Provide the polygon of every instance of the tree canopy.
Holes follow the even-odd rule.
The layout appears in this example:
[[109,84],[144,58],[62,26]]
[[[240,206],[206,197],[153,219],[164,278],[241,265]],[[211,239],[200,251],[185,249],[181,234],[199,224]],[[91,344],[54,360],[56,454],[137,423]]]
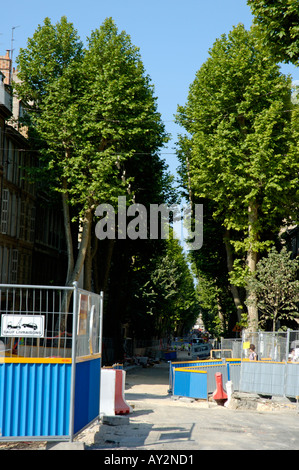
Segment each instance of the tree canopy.
[[[130,36],[124,31],[119,32],[113,18],[107,18],[102,25],[91,33],[84,48],[73,25],[64,17],[54,26],[48,17],[28,41],[27,48],[21,49],[17,60],[20,82],[15,87],[20,98],[29,104],[26,118],[31,143],[38,155],[38,164],[33,175],[36,181],[46,181],[49,189],[62,196],[69,264],[66,279],[67,284],[79,279],[84,264],[85,288],[90,290],[92,283],[96,291],[105,290],[105,333],[115,337],[115,351],[121,343],[121,325],[129,319],[133,328],[140,318],[141,324],[153,326],[147,332],[149,337],[192,320],[194,316],[194,289],[188,268],[180,255],[163,240],[118,240],[116,235],[114,240],[98,240],[93,230],[96,222],[95,209],[99,204],[110,203],[117,209],[118,196],[126,196],[128,205],[133,202],[149,205],[175,202],[176,196],[173,186],[173,180],[158,152],[169,139],[158,109],[153,85],[144,68],[138,48],[132,44]],[[150,282],[160,294],[150,301],[145,292]],[[151,307],[154,312],[155,323],[146,321]],[[172,271],[175,284],[170,290],[171,278]],[[165,263],[163,271],[159,263]],[[79,250],[76,242],[79,238]]]
[[[192,190],[195,195],[214,201],[214,217],[222,224],[226,241],[234,250],[236,256],[241,257],[245,255],[248,268],[253,274],[259,254],[273,243],[273,234],[293,215],[290,201],[297,201],[298,168],[299,160],[295,142],[292,135],[291,114],[291,94],[290,79],[282,75],[278,66],[273,59],[261,45],[254,30],[247,31],[241,23],[227,35],[222,35],[214,44],[209,52],[210,56],[196,74],[196,78],[190,87],[186,105],[178,107],[177,120],[189,134],[181,138],[180,154],[183,161],[188,158],[189,172]],[[248,308],[249,322],[254,330],[257,325],[257,310]]]
[[262,33],[262,41],[265,46],[270,49],[278,61],[291,62],[297,65],[299,62],[299,9],[297,0],[248,0],[247,2],[251,9],[254,16],[254,21],[259,27]]
[[64,72],[73,61],[82,59],[83,45],[72,23],[68,22],[64,15],[58,23],[54,26],[48,16],[44,21],[44,25],[39,25],[32,37],[28,39],[27,48],[21,48],[18,56],[16,60],[18,67],[18,77],[21,82],[17,89],[20,97],[26,102],[37,105],[41,102],[47,93],[47,86],[62,76]]
[[[90,237],[93,212],[97,204],[108,201],[114,203],[119,195],[128,193],[128,188],[134,178],[134,174],[126,174],[126,163],[140,153],[146,153],[146,158],[155,158],[155,154],[168,139],[157,106],[150,80],[146,74],[137,48],[132,45],[130,38],[125,32],[119,33],[113,20],[109,17],[98,30],[93,31],[88,41],[88,48],[83,50],[72,24],[63,17],[56,26],[52,26],[48,18],[28,42],[28,48],[21,50],[18,60],[21,82],[17,88],[20,98],[34,100],[37,109],[30,107],[31,128],[42,144],[39,149],[43,164],[38,171],[51,175],[52,189],[62,192],[66,217],[67,221],[70,204],[73,214],[80,218],[83,229],[82,238],[77,263],[70,259],[68,282],[77,280],[81,271]],[[71,236],[68,229],[69,260],[73,252]],[[45,68],[38,69],[40,63],[45,64]],[[44,44],[49,44],[48,50]]]
[[199,315],[198,303],[196,298],[193,278],[185,255],[177,239],[171,239],[166,241],[166,251],[157,257],[152,259],[153,266],[150,277],[142,287],[139,293],[143,299],[147,314],[152,316],[157,329],[161,332],[170,334],[173,330],[178,336],[186,329],[190,329],[194,324]]
[[260,324],[265,325],[269,319],[272,324],[273,332],[276,328],[277,322],[298,317],[299,283],[297,276],[299,264],[299,259],[291,259],[291,253],[284,246],[279,253],[276,248],[272,248],[266,257],[263,258],[257,263],[256,276],[249,279],[249,287],[255,294],[255,302],[261,313]]

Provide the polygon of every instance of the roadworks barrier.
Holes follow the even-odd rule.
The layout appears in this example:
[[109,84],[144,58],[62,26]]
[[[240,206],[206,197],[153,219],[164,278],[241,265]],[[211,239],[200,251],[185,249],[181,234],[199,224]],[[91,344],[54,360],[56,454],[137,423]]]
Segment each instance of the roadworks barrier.
[[216,372],[215,376],[216,382],[216,389],[213,394],[213,399],[220,405],[225,405],[223,404],[227,401],[228,397],[227,393],[224,391],[223,386],[223,378],[221,373],[220,372]]
[[101,379],[100,402],[100,416],[109,416],[122,415],[127,414],[132,412],[131,406],[126,402],[125,397],[125,383],[126,371],[120,369],[106,368],[101,368]]
[[238,389],[240,375],[241,361],[240,359],[224,359],[222,360],[193,361],[182,363],[170,363],[169,382],[169,392],[176,396],[182,396],[191,398],[208,400],[210,394],[214,392],[216,384],[215,377],[215,373],[221,373],[223,377],[223,382],[226,383],[232,381],[236,390]]
[[76,283],[71,286],[40,286],[9,284],[0,284],[1,355],[0,360],[0,441],[73,441],[74,436],[99,417],[99,413],[102,328],[103,296],[80,289]]
[[174,395],[188,397],[197,399],[199,398],[208,400],[210,394],[215,391],[215,373],[221,373],[223,377],[224,388],[226,393],[228,392],[226,384],[232,382],[234,392],[250,393],[273,397],[287,397],[298,401],[299,393],[299,363],[294,363],[287,361],[277,362],[268,360],[251,361],[244,359],[222,359],[224,360],[204,361],[200,362],[192,361],[188,363],[170,363],[169,381],[170,383],[169,392]]

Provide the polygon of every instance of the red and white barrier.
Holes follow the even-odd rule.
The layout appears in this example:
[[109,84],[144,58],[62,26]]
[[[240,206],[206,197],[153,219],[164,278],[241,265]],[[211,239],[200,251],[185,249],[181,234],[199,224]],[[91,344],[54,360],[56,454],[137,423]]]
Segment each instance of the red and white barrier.
[[124,370],[116,369],[107,369],[101,368],[100,407],[100,415],[110,416],[122,414],[126,414],[132,412],[132,408],[126,403],[125,396],[125,377],[126,373]]
[[126,403],[125,398],[125,378],[126,372],[123,370],[119,370],[119,369],[115,371],[116,373],[115,394],[115,413],[116,415],[121,414],[126,414],[132,412],[132,408]]

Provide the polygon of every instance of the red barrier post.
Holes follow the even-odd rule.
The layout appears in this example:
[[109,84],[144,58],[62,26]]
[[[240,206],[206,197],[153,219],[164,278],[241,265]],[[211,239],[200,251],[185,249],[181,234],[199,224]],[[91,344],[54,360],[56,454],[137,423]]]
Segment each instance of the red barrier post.
[[131,409],[129,405],[125,402],[124,397],[124,393],[123,374],[123,370],[117,369],[115,371],[116,376],[115,379],[115,415],[124,414],[130,413]]
[[216,374],[215,372],[216,385],[216,389],[213,393],[213,398],[217,403],[218,404],[223,406],[225,402],[226,402],[228,397],[224,390],[223,391],[222,373],[218,372]]

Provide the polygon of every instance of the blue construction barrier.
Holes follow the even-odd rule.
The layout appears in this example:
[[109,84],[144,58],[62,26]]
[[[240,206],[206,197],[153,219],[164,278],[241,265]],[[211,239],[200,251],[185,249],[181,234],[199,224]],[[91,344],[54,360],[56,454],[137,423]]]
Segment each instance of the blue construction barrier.
[[169,391],[172,392],[173,381],[174,371],[175,368],[183,368],[198,367],[210,365],[221,364],[223,360],[219,359],[220,360],[215,359],[217,360],[200,360],[181,362],[170,362],[169,377]]
[[164,357],[164,359],[168,361],[169,360],[173,360],[177,359],[177,354],[176,350],[164,350],[163,352],[162,350]]
[[226,382],[231,379],[231,373],[233,373],[233,377],[236,378],[236,366],[239,370],[241,366],[241,359],[225,359],[223,360],[191,361],[184,363],[170,363],[169,386],[169,390],[173,395],[204,399],[208,399],[208,394],[215,390],[215,374],[218,372],[222,373],[224,382]]
[[190,397],[200,399],[208,399],[207,388],[207,372],[205,371],[186,369],[188,368],[176,368],[175,371],[175,378],[173,386],[173,394],[179,396]]

